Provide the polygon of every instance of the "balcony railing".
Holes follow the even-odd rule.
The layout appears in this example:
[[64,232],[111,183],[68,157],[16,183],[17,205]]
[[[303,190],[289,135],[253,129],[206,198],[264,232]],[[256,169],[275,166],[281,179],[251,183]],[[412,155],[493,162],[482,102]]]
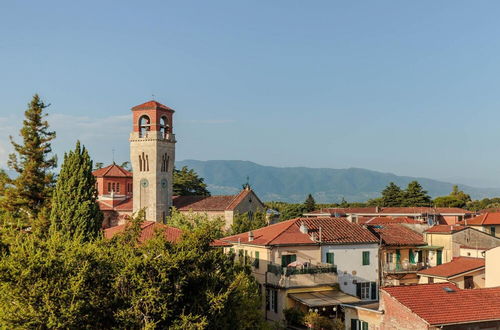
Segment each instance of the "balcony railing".
[[429,267],[426,263],[422,262],[415,263],[403,262],[398,262],[396,263],[389,263],[385,264],[383,268],[385,272],[393,273],[404,272],[415,272]]
[[328,265],[324,264],[320,265],[316,265],[295,267],[283,267],[277,264],[269,263],[268,266],[268,272],[272,273],[276,275],[282,275],[287,276],[303,274],[312,274],[333,273],[337,273],[337,265]]

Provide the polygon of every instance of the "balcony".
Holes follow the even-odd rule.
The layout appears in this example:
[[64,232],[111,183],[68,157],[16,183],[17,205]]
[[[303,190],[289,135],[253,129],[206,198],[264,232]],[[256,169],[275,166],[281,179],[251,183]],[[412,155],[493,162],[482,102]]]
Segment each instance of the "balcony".
[[282,267],[281,265],[269,263],[267,266],[267,283],[275,286],[284,288],[305,287],[311,287],[321,285],[333,285],[338,283],[337,274],[337,267],[334,265],[324,264],[296,267]]
[[404,262],[398,262],[396,263],[390,263],[384,264],[383,269],[385,273],[406,273],[417,272],[420,270],[430,267],[430,266],[423,262],[414,263]]

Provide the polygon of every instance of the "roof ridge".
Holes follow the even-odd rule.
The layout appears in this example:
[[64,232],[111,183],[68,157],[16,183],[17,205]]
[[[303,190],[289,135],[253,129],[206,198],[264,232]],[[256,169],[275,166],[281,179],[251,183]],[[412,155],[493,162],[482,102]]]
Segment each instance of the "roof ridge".
[[233,198],[230,202],[226,207],[225,210],[230,210],[231,205],[232,207],[233,201],[234,203],[237,199],[238,198],[245,193],[248,192],[246,189],[241,190],[238,194],[234,195],[233,196],[232,194]]
[[290,221],[290,225],[287,226],[274,237],[268,240],[268,244],[275,240],[299,220],[300,220],[300,217],[298,217],[293,219],[287,220]]

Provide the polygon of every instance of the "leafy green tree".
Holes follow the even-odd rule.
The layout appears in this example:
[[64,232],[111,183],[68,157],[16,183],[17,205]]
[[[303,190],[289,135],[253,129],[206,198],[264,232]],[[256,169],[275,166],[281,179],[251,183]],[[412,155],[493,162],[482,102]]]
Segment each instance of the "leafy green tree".
[[64,159],[53,195],[50,219],[54,230],[58,230],[71,236],[81,236],[85,239],[95,238],[101,229],[103,217],[96,200],[97,196],[96,184],[96,180],[92,173],[92,162],[86,148],[81,146],[79,140],[76,144],[75,149],[64,155]]
[[306,212],[310,212],[315,210],[316,208],[316,203],[314,197],[310,194],[309,193],[304,203],[304,208]]
[[458,207],[462,208],[468,206],[466,205],[472,202],[471,196],[467,194],[459,189],[457,185],[454,185],[451,193],[447,196],[441,196],[434,199],[434,205],[437,207]]
[[382,202],[381,206],[390,207],[397,207],[402,205],[403,203],[404,193],[399,186],[392,182],[390,182],[388,186],[382,191]]
[[199,177],[196,172],[192,169],[188,169],[186,165],[179,170],[174,168],[173,181],[173,187],[174,195],[187,196],[197,195],[200,196],[210,196],[210,192],[207,190],[207,186],[204,182],[204,179]]
[[4,192],[4,196],[0,201],[0,207],[7,211],[28,216],[28,222],[36,218],[39,212],[49,204],[54,181],[54,177],[51,171],[56,165],[57,161],[55,156],[50,156],[52,151],[51,146],[51,142],[55,137],[55,132],[49,131],[49,125],[45,118],[47,115],[44,111],[47,106],[36,93],[25,112],[25,118],[20,134],[23,140],[22,144],[17,144],[11,136],[10,138],[15,152],[9,155],[8,166],[19,174],[15,179],[9,180],[9,185]]
[[411,181],[404,192],[404,197],[403,206],[414,207],[423,207],[431,205],[431,198],[418,182],[419,181]]
[[121,167],[128,171],[131,171],[132,170],[130,161],[126,161],[124,162],[119,166]]
[[267,224],[266,214],[263,212],[257,212],[253,214],[246,213],[240,214],[236,214],[233,219],[233,223],[231,229],[231,234],[237,234],[241,233],[246,232],[260,228],[265,227]]
[[94,170],[101,169],[104,167],[104,163],[100,162],[96,162],[94,168]]

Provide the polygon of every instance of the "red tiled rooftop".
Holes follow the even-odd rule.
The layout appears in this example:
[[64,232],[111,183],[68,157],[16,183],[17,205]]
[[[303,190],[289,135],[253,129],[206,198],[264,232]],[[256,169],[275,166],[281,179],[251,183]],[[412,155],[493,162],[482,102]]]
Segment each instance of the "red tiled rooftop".
[[[156,231],[163,231],[165,237],[167,241],[174,242],[179,241],[183,231],[177,228],[168,226],[161,223],[156,222],[152,221],[144,221],[141,225],[141,233],[138,241],[142,243],[154,237]],[[113,237],[118,234],[123,233],[130,223],[125,224],[109,228],[104,230],[104,237],[109,239]]]
[[402,223],[411,224],[422,224],[422,221],[419,221],[411,218],[405,217],[362,217],[358,218],[358,223],[363,224],[375,225],[382,224],[389,224],[394,223],[398,224]]
[[423,235],[408,228],[400,224],[385,224],[379,225],[368,226],[369,229],[382,239],[383,243],[386,245],[405,246],[422,245],[426,244],[423,238]]
[[100,169],[98,169],[92,172],[95,177],[132,177],[132,172],[130,172],[126,170],[122,167],[115,164],[112,164],[108,166]]
[[[428,284],[386,287],[381,289],[398,301],[432,326],[440,325],[495,320],[500,320],[500,287],[468,290],[462,290],[450,283],[438,283],[434,284]],[[448,292],[443,289],[447,287],[453,290],[453,292]]]
[[[243,199],[253,192],[251,189],[244,189],[236,195],[227,195],[205,196],[173,196],[173,206],[177,209],[181,211],[217,211],[232,210],[239,205]],[[258,202],[263,203],[256,198]]]
[[[320,234],[319,230],[321,227],[321,241],[324,243],[341,244],[358,243],[377,243],[378,241],[374,235],[360,225],[352,223],[344,218],[296,218],[265,227],[253,230],[254,241],[249,242],[248,232],[223,238],[225,242],[235,242],[248,243],[256,245],[289,245],[312,244],[317,244],[320,238]],[[309,229],[307,234],[300,231],[300,227],[303,224]]]
[[418,272],[418,274],[434,276],[447,278],[467,272],[479,269],[484,268],[485,264],[485,259],[481,258],[460,257],[456,257],[450,262],[426,269]]
[[427,233],[452,233],[460,231],[466,228],[465,226],[457,225],[436,225],[424,231]]
[[385,214],[404,215],[421,214],[469,214],[473,213],[465,209],[457,208],[442,208],[420,207],[362,207],[358,208],[325,208],[311,212],[306,214],[328,214],[332,215],[336,213],[341,214],[368,214],[372,215]]
[[492,225],[500,225],[500,212],[488,212],[478,216],[462,221],[463,224],[470,225],[477,225],[481,226]]
[[139,105],[133,107],[132,110],[138,110],[153,109],[160,108],[172,111],[174,111],[173,109],[158,102],[152,100]]

